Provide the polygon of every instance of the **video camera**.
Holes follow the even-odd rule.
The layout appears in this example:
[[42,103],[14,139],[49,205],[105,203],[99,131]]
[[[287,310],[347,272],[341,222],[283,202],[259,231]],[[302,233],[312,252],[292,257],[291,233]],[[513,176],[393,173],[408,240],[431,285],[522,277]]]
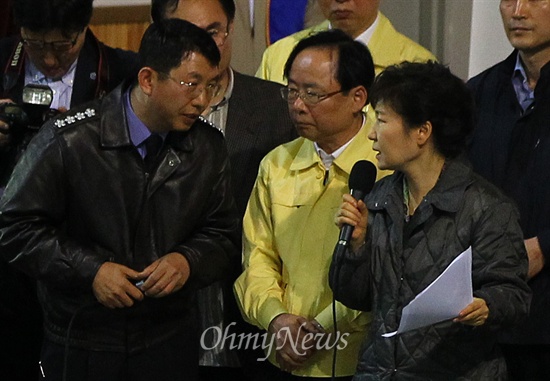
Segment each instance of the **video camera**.
[[30,130],[37,130],[49,119],[60,112],[50,108],[53,98],[53,90],[48,86],[44,85],[28,84],[23,89],[22,98],[23,104],[7,103],[0,104],[0,119],[8,124],[10,128],[10,134],[17,135],[21,135]]

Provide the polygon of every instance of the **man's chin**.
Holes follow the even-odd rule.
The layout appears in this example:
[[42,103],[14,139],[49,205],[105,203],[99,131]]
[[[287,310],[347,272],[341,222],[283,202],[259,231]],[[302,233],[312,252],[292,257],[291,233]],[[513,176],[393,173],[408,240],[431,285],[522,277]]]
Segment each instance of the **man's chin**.
[[62,77],[67,73],[64,71],[59,69],[56,69],[52,70],[41,70],[42,74],[53,81],[57,81],[62,79]]
[[174,131],[187,131],[191,128],[194,123],[194,122],[190,124],[186,123],[179,123],[175,125],[172,126],[171,130]]
[[509,40],[512,47],[516,49],[527,53],[530,52],[536,52],[538,47],[537,44],[534,43],[529,36],[521,35],[515,35],[513,36],[509,36]]

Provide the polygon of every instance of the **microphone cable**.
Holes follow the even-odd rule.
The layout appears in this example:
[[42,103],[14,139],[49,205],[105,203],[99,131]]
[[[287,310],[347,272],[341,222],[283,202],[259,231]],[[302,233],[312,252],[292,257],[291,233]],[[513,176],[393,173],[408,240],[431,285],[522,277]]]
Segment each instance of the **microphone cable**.
[[[365,160],[359,160],[352,167],[348,181],[350,193],[356,200],[362,200],[372,189],[376,180],[376,175],[377,171],[376,167],[372,162]],[[341,229],[338,241],[333,252],[334,270],[329,276],[329,281],[334,287],[333,291],[332,314],[335,338],[339,338],[338,335],[336,303],[336,299],[335,295],[338,293],[339,275],[341,264],[341,260],[345,253],[349,243],[354,228],[349,225],[344,225]],[[338,345],[335,341],[333,352],[331,381],[335,381],[336,377],[336,366]]]
[[[338,285],[337,281],[339,277],[340,267],[340,258],[345,253],[338,249],[343,246],[337,245],[336,246],[333,253],[333,259],[335,262],[335,269],[333,273],[332,282],[335,287],[332,294],[332,306],[333,330],[336,339],[338,335],[337,317],[336,304],[336,297]],[[333,350],[331,380],[334,381],[336,380],[336,376],[337,348],[337,343],[335,343]]]

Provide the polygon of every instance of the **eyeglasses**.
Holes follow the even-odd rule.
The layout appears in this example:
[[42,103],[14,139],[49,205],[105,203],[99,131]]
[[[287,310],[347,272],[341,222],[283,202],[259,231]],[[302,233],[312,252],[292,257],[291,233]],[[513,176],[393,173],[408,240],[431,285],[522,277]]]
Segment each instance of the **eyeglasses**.
[[286,87],[280,88],[281,97],[285,100],[290,104],[293,104],[299,97],[307,105],[315,105],[326,99],[344,91],[342,89],[337,91],[324,94],[320,94],[310,91],[301,92],[297,89]]
[[197,98],[201,95],[204,90],[208,98],[212,98],[219,94],[220,86],[218,83],[209,83],[205,85],[200,85],[195,82],[191,82],[181,81],[176,79],[169,75],[163,74],[168,78],[175,82],[176,84],[180,85],[189,96],[193,98]]
[[52,50],[58,52],[65,52],[73,48],[77,42],[78,38],[82,31],[80,31],[74,38],[73,40],[65,40],[59,41],[45,42],[44,40],[30,39],[23,38],[22,41],[27,48],[31,50],[38,51],[43,50],[46,46],[51,47]]
[[223,46],[228,36],[229,32],[229,26],[227,26],[225,32],[220,31],[222,30],[214,29],[215,28],[211,29],[206,30],[206,31],[215,42],[218,47],[219,47]]

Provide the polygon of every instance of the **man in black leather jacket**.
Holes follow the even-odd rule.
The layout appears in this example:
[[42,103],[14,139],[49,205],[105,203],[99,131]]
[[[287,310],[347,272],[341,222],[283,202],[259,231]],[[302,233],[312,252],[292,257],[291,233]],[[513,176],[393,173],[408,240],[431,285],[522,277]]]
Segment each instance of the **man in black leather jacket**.
[[[10,13],[17,22],[17,33],[0,40],[0,104],[12,101],[21,105],[24,86],[30,84],[48,85],[55,91],[51,108],[66,110],[104,95],[120,84],[126,77],[135,76],[139,68],[137,53],[109,47],[99,41],[88,27],[93,11],[93,0],[73,0],[55,1],[33,0],[10,1],[10,6],[1,6],[2,12]],[[1,378],[11,381],[34,381],[39,373],[38,363],[42,340],[42,316],[37,298],[35,281],[0,259],[0,288],[5,291],[0,294],[0,359]],[[0,196],[3,191],[20,156],[42,123],[40,118],[30,124],[32,128],[21,125],[11,127],[4,121],[0,112]]]
[[44,125],[17,166],[0,203],[0,252],[4,259],[38,279],[39,297],[44,312],[45,334],[41,363],[46,380],[160,380],[195,380],[198,361],[198,335],[195,296],[197,288],[219,280],[238,257],[238,218],[230,187],[229,164],[222,134],[198,118],[217,90],[219,50],[205,31],[181,19],[152,24],[143,37],[140,53],[143,63],[137,83],[123,84],[101,100],[74,108]]

